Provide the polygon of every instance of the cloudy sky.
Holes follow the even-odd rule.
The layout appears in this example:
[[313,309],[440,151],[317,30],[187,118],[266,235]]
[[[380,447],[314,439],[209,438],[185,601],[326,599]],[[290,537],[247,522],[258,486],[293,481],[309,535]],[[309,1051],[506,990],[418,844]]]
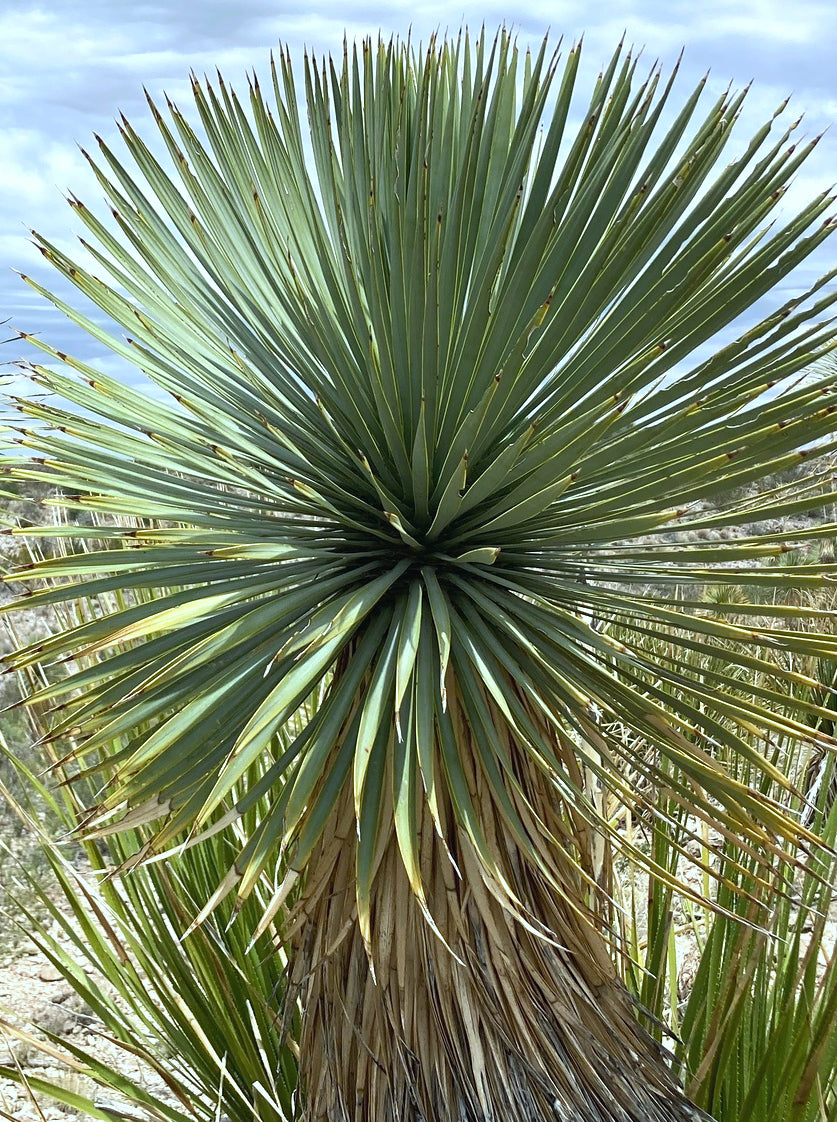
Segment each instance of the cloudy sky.
[[[298,57],[305,45],[318,53],[341,50],[342,37],[411,32],[422,41],[434,30],[484,23],[491,30],[504,21],[517,30],[520,41],[537,43],[550,26],[551,36],[574,40],[584,31],[586,78],[578,87],[585,92],[625,31],[628,41],[643,47],[648,64],[659,58],[667,71],[686,47],[680,90],[684,98],[705,71],[710,70],[710,92],[719,92],[728,84],[754,83],[740,131],[739,144],[791,93],[794,111],[806,114],[802,130],[810,136],[832,126],[799,177],[792,201],[802,202],[837,180],[837,71],[834,59],[837,22],[833,0],[704,0],[700,5],[668,0],[616,0],[596,6],[571,0],[460,3],[314,0],[308,5],[278,0],[86,0],[2,0],[0,22],[0,320],[11,319],[11,328],[42,333],[53,343],[88,360],[99,357],[90,343],[30,291],[13,271],[18,268],[51,284],[51,277],[27,239],[29,226],[68,247],[75,225],[62,196],[69,189],[91,204],[100,197],[77,147],[89,144],[93,131],[112,137],[114,115],[120,110],[147,136],[151,131],[142,85],[155,96],[165,90],[185,108],[189,99],[187,75],[220,69],[227,81],[242,88],[246,71],[266,72],[269,50],[283,40]],[[834,262],[837,244],[798,277],[797,285]],[[7,362],[26,353],[15,341],[0,351]]]

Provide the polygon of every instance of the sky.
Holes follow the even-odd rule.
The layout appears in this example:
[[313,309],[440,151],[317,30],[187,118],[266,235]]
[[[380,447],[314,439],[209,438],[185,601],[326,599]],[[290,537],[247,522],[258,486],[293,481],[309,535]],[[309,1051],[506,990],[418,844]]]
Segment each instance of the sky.
[[[622,36],[642,50],[649,66],[658,58],[667,74],[685,47],[679,89],[682,102],[707,70],[710,74],[706,103],[728,85],[754,82],[738,132],[739,148],[789,94],[793,114],[805,113],[799,132],[811,136],[831,127],[798,177],[786,206],[791,209],[837,181],[837,68],[834,61],[837,15],[833,0],[704,0],[700,5],[669,0],[625,0],[597,5],[570,0],[461,3],[315,0],[307,6],[282,0],[58,0],[4,0],[0,9],[0,312],[0,340],[17,330],[41,334],[55,346],[114,371],[114,361],[25,285],[15,271],[27,272],[48,286],[55,280],[30,242],[27,228],[34,228],[64,248],[71,248],[77,227],[64,198],[69,190],[93,206],[101,195],[79,151],[97,131],[107,139],[115,137],[114,119],[120,111],[147,137],[154,133],[142,86],[157,99],[164,90],[186,111],[190,68],[202,75],[218,68],[230,85],[246,90],[246,72],[267,73],[270,50],[283,41],[299,59],[304,49],[342,54],[342,39],[407,33],[424,42],[434,30],[457,32],[461,25],[493,31],[504,22],[523,44],[537,45],[546,32],[568,45],[584,33],[583,68],[577,91],[585,94]],[[837,257],[837,239],[783,285],[782,298],[823,272]],[[16,339],[0,348],[0,362],[33,355]]]

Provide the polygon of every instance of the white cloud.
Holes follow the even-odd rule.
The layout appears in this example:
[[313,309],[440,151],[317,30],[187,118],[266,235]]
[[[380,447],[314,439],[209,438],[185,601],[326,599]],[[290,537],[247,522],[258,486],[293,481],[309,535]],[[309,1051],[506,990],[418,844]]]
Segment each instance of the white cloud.
[[86,162],[76,147],[48,139],[31,129],[17,128],[4,131],[3,138],[7,154],[0,162],[0,199],[6,200],[3,207],[8,208],[12,199],[18,199],[32,209],[42,210],[54,206],[60,198],[60,194],[71,183],[77,184],[88,175]]

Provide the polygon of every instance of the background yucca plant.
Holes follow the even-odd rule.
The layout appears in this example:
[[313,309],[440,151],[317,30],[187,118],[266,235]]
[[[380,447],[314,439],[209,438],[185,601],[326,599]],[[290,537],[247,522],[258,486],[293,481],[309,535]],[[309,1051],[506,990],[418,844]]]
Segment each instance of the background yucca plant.
[[[755,1118],[827,1122],[837,1117],[837,976],[834,972],[837,808],[833,755],[780,739],[769,746],[773,761],[795,780],[799,793],[784,791],[763,776],[762,787],[808,824],[830,849],[776,856],[772,869],[706,829],[697,847],[700,863],[717,866],[716,910],[711,911],[679,899],[670,886],[628,874],[618,885],[624,905],[625,936],[632,949],[625,980],[638,998],[652,1031],[659,1036],[664,1025],[678,1034],[689,1096],[721,1122],[743,1122]],[[761,671],[740,673],[727,690],[739,698],[776,680],[776,666],[797,674],[783,678],[783,710],[804,720],[807,704],[827,700],[833,692],[835,663],[776,649]],[[669,817],[682,816],[676,834],[651,820],[631,825],[661,862],[674,873],[684,868],[677,846],[686,833],[681,808],[666,806]],[[683,652],[695,674],[712,676],[732,660],[728,641],[715,649]],[[833,628],[834,596],[828,589],[800,594],[822,627]],[[754,605],[742,590],[718,588],[712,594],[747,609]],[[748,761],[729,759],[728,764],[745,784],[753,780]],[[660,640],[647,640],[646,653],[653,657]],[[806,626],[805,620],[795,619],[792,626]],[[708,873],[702,874],[709,895]]]
[[[781,741],[832,747],[830,695],[783,708],[782,670],[743,696],[732,689],[734,665],[757,672],[774,650],[835,655],[828,631],[787,629],[807,608],[774,600],[775,587],[821,583],[834,564],[763,566],[811,533],[757,533],[748,526],[822,506],[821,488],[739,497],[741,487],[832,446],[834,378],[822,372],[766,399],[771,385],[809,367],[835,345],[828,276],[695,366],[688,357],[769,290],[833,231],[826,194],[771,230],[765,225],[814,142],[794,149],[776,116],[713,178],[744,94],[725,95],[694,123],[701,88],[664,118],[672,87],[655,71],[637,84],[634,59],[617,50],[576,127],[569,123],[579,53],[520,55],[508,35],[472,42],[464,35],[421,52],[394,41],[304,67],[309,138],[303,136],[290,58],[272,66],[273,107],[252,83],[248,111],[225,84],[192,84],[200,123],[151,107],[173,171],[123,122],[132,171],[104,143],[94,168],[116,219],[107,225],[74,198],[104,280],[39,237],[44,256],[131,336],[124,340],[30,282],[103,344],[139,367],[175,400],[164,405],[33,339],[57,365],[32,368],[32,379],[70,404],[25,399],[16,474],[61,485],[71,509],[109,513],[114,524],[88,531],[108,546],[35,565],[16,579],[58,578],[28,601],[45,604],[119,591],[124,600],[110,612],[17,653],[14,667],[61,661],[71,670],[32,695],[53,709],[52,739],[68,747],[80,783],[100,784],[83,823],[87,836],[154,825],[139,858],[238,824],[240,841],[196,923],[235,895],[247,902],[267,875],[275,886],[253,934],[273,938],[289,959],[286,1009],[300,1005],[300,1079],[307,1118],[656,1120],[694,1118],[653,1038],[640,1030],[615,964],[610,892],[615,849],[671,885],[675,866],[632,842],[609,811],[612,798],[669,829],[675,848],[704,820],[764,879],[788,850],[815,844],[815,835],[770,792],[790,786],[769,746]],[[724,600],[705,603],[694,589],[723,582],[752,590],[754,626],[740,623]],[[722,639],[736,641],[718,671],[696,674],[685,655]],[[672,540],[672,531],[736,527],[734,540]],[[657,636],[669,646],[649,656],[645,640]]]
[[[42,1028],[36,1033],[0,1015],[0,1032],[13,1051],[21,1045],[77,1079],[57,1078],[26,1063],[0,1064],[0,1077],[21,1082],[36,1102],[48,1097],[79,1113],[104,1120],[123,1115],[172,1122],[226,1118],[233,1122],[285,1122],[296,1117],[297,1066],[294,1015],[283,1034],[280,996],[284,983],[284,960],[273,951],[266,936],[253,942],[245,922],[229,926],[229,909],[222,909],[186,942],[180,936],[215,888],[218,867],[230,853],[230,838],[222,831],[205,846],[169,863],[145,865],[117,883],[106,878],[114,863],[144,839],[134,830],[109,840],[106,849],[91,842],[82,846],[89,863],[81,867],[53,837],[55,824],[71,830],[76,822],[74,798],[62,799],[18,763],[20,776],[50,814],[54,830],[48,832],[18,799],[13,804],[36,842],[42,862],[21,864],[5,912],[15,917],[19,939],[30,938],[62,975],[110,1047],[106,1052]],[[258,909],[257,891],[245,910]]]
[[[109,1056],[46,1029],[36,1033],[0,1014],[0,1036],[15,1049],[24,1048],[65,1071],[58,1081],[25,1064],[0,1065],[0,1076],[26,1086],[35,1103],[49,1096],[72,1110],[105,1120],[121,1113],[169,1122],[224,1117],[232,1122],[291,1120],[295,1115],[297,1017],[281,1001],[286,964],[267,936],[251,939],[271,884],[265,877],[244,904],[239,923],[231,923],[233,905],[228,900],[185,942],[180,936],[216,889],[218,874],[248,827],[247,819],[217,831],[200,847],[191,848],[165,862],[144,864],[123,878],[110,877],[149,839],[149,829],[126,830],[101,841],[74,840],[73,834],[95,790],[76,778],[72,761],[58,757],[49,735],[49,706],[29,706],[30,738],[7,718],[21,708],[13,704],[3,710],[8,739],[0,729],[0,803],[4,847],[9,841],[9,817],[23,827],[21,844],[11,843],[0,883],[7,936],[31,940],[59,971],[111,1047]],[[46,612],[51,630],[71,630],[128,604],[120,589],[77,602],[56,604]],[[59,508],[50,519],[38,519],[56,533],[27,543],[32,563],[94,548],[95,540],[60,536],[77,525]],[[18,694],[34,694],[50,681],[44,667],[34,665],[19,672]],[[13,646],[23,646],[14,619],[4,619]],[[264,760],[242,788],[246,791],[260,776]],[[263,807],[250,810],[250,829]],[[131,595],[153,598],[151,589]]]

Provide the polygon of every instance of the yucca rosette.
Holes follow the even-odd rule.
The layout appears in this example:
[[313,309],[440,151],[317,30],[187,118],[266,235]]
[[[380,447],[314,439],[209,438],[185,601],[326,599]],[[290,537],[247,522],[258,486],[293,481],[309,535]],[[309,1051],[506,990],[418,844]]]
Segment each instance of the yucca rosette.
[[[758,789],[734,779],[724,759],[742,756],[772,781],[781,775],[773,737],[831,745],[830,737],[783,711],[780,690],[730,691],[735,668],[764,669],[775,650],[835,656],[833,636],[788,627],[804,611],[772,594],[834,575],[834,564],[800,565],[794,550],[835,527],[763,528],[823,506],[823,480],[753,491],[752,486],[832,447],[835,381],[823,359],[833,348],[834,272],[712,352],[704,346],[773,288],[833,231],[827,194],[787,219],[780,200],[816,140],[792,148],[780,113],[718,172],[744,94],[727,93],[697,116],[702,83],[676,113],[657,69],[638,81],[635,59],[618,49],[581,114],[572,98],[580,52],[521,54],[508,35],[473,42],[465,35],[418,50],[401,42],[366,43],[339,62],[305,60],[303,115],[287,53],[273,65],[270,103],[254,79],[245,104],[221,81],[192,84],[198,119],[151,105],[167,162],[123,120],[127,162],[102,142],[92,163],[114,221],[70,200],[90,234],[84,266],[39,237],[42,253],[117,325],[114,334],[30,280],[76,323],[166,392],[149,396],[35,340],[51,361],[30,373],[54,398],[25,397],[16,474],[60,486],[66,506],[102,517],[71,535],[94,546],[17,573],[16,580],[53,579],[26,604],[122,592],[127,604],[15,655],[14,665],[65,660],[70,670],[34,696],[55,706],[54,737],[67,742],[82,779],[102,779],[84,826],[90,832],[149,825],[145,857],[217,832],[269,796],[269,807],[230,855],[214,900],[276,882],[264,920],[290,955],[288,1001],[300,1000],[306,1119],[679,1119],[697,1117],[636,1021],[613,962],[608,897],[614,850],[671,880],[620,828],[620,807],[658,815],[657,790],[750,851],[771,854],[806,832]],[[730,673],[695,675],[681,652],[728,644]],[[741,627],[742,605],[700,599],[698,588],[746,586],[754,627]],[[647,655],[648,635],[667,640],[658,658]]]

